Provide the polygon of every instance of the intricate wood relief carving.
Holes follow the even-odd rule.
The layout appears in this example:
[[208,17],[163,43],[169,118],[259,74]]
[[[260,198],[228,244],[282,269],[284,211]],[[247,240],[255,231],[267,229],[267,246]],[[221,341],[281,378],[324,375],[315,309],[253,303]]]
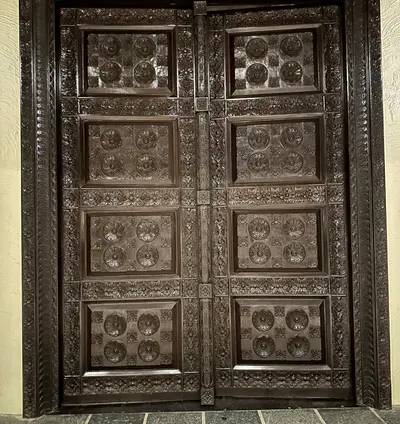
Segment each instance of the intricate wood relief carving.
[[[190,54],[193,18],[191,11],[167,9],[61,9],[60,28],[56,28],[54,5],[46,0],[36,0],[34,4],[22,0],[20,7],[22,98],[21,110],[23,205],[24,415],[28,417],[56,411],[59,406],[58,387],[60,381],[65,396],[81,396],[81,375],[59,375],[58,354],[58,307],[59,303],[58,278],[57,206],[59,198],[65,219],[59,233],[70,241],[65,244],[66,261],[62,266],[64,307],[70,317],[63,322],[68,334],[73,335],[80,296],[79,230],[81,219],[78,208],[180,206],[180,189],[79,189],[78,148],[75,133],[77,113],[110,116],[195,116],[191,79],[192,64]],[[292,187],[286,192],[273,188],[235,188],[226,190],[225,132],[222,124],[222,136],[212,132],[226,116],[264,115],[267,108],[270,114],[325,113],[328,195],[321,186],[302,186],[295,195],[296,203],[304,198],[309,203],[328,203],[328,226],[334,229],[334,244],[346,245],[346,233],[337,221],[346,209],[345,170],[342,164],[345,157],[344,146],[349,146],[350,241],[352,260],[353,331],[338,332],[333,349],[340,353],[349,334],[354,332],[355,384],[358,403],[379,407],[390,407],[390,365],[388,360],[387,285],[381,87],[380,68],[379,5],[378,1],[346,0],[344,30],[347,100],[345,105],[340,60],[341,14],[336,6],[241,12],[214,13],[208,19],[210,56],[210,107],[212,144],[211,169],[214,189],[210,203],[226,213],[226,205],[271,204],[290,205],[284,193],[290,196],[298,191]],[[177,87],[184,99],[94,98],[76,98],[77,47],[74,41],[77,25],[110,25],[108,32],[115,25],[143,26],[144,35],[152,31],[151,25],[183,25],[177,30],[178,74]],[[260,35],[267,26],[322,24],[321,36],[325,67],[323,71],[326,93],[225,101],[224,64],[224,28],[256,28]],[[275,278],[249,280],[249,291],[238,278],[228,282],[227,271],[213,280],[216,296],[215,313],[229,329],[229,293],[240,296],[278,294],[283,291],[306,296],[312,294],[325,295],[328,278],[334,321],[339,329],[347,320],[348,269],[342,256],[331,265],[341,274],[313,279],[307,289],[305,280],[299,278],[296,291],[290,291],[293,285]],[[219,388],[348,388],[352,384],[350,370],[336,367],[331,371],[285,371],[234,370],[232,375],[230,357],[226,362],[223,355],[217,359],[216,381]],[[199,390],[198,368],[194,372],[165,376],[83,377],[82,390],[85,395],[96,395],[192,392]],[[133,299],[148,294],[155,297],[179,296],[175,282],[149,281],[139,290],[139,282],[90,281],[82,284],[83,296],[110,300],[114,298]],[[119,43],[105,37],[102,54],[109,64],[102,71],[106,83],[120,73],[108,57],[119,48]],[[287,57],[289,79],[297,78],[301,72],[290,57],[300,48],[297,40],[288,40],[281,46]],[[257,40],[248,45],[249,69],[265,51],[264,43]],[[216,213],[212,222],[218,221],[217,250],[226,249],[226,222]],[[198,282],[191,279],[182,281],[182,294],[191,296],[197,303]],[[217,352],[231,351],[230,332],[216,335]],[[55,80],[60,80],[60,128],[57,132]],[[138,81],[151,77],[153,73],[144,65],[138,68]],[[248,77],[254,81],[264,78],[264,72],[253,68]],[[345,366],[351,358],[337,354],[337,366]],[[341,118],[344,106],[348,108],[346,130]],[[221,257],[213,265],[217,270],[226,269]],[[61,52],[56,55],[56,34],[58,30]],[[76,364],[66,356],[71,372],[76,372]],[[58,149],[63,169],[56,172]],[[152,51],[147,40],[138,51]],[[60,58],[60,73],[56,75],[56,56]],[[56,148],[58,132],[63,137]],[[62,184],[57,184],[57,174],[62,176]],[[196,181],[196,175],[192,174],[188,181]],[[196,186],[190,182],[186,187],[192,189]],[[190,198],[186,205],[194,205]]]

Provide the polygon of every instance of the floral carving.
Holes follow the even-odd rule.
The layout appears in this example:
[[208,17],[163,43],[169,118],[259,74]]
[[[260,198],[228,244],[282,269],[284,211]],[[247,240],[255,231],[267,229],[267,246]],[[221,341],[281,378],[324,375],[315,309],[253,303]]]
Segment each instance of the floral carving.
[[283,54],[292,57],[298,56],[301,52],[303,47],[301,42],[299,38],[296,36],[286,36],[282,41],[280,45],[280,49]]
[[100,67],[100,71],[99,74],[101,80],[105,83],[110,84],[120,80],[122,72],[120,65],[114,62],[106,62]]
[[252,317],[252,321],[253,325],[256,329],[260,331],[265,332],[271,329],[274,323],[274,317],[270,310],[263,309],[258,309],[253,313]]
[[281,134],[281,140],[284,147],[291,148],[296,148],[300,146],[303,141],[303,135],[301,131],[297,128],[295,127],[288,127],[283,130]]
[[272,338],[268,336],[264,335],[261,335],[254,339],[253,344],[253,349],[257,356],[258,356],[264,359],[267,358],[273,354],[275,350],[275,344]]
[[136,256],[137,256],[137,260],[141,266],[146,267],[144,268],[149,268],[153,266],[158,262],[159,258],[159,253],[156,247],[155,247],[151,245],[145,245],[138,249]]
[[291,218],[293,219],[289,219],[284,223],[283,227],[283,231],[287,237],[295,240],[299,239],[304,235],[305,231],[305,224],[303,220],[299,218]]
[[154,67],[150,64],[146,62],[140,62],[134,69],[134,77],[136,81],[140,84],[146,85],[150,85],[154,81],[156,77],[156,73]]
[[248,138],[248,142],[251,148],[255,150],[260,150],[264,149],[268,146],[270,141],[269,137],[268,132],[265,128],[260,127],[257,127],[253,128]]
[[121,43],[116,37],[112,36],[106,36],[101,42],[100,47],[100,51],[102,55],[109,58],[118,55],[121,49]]
[[250,171],[256,173],[265,173],[268,171],[269,167],[269,163],[268,159],[267,154],[258,152],[260,153],[255,153],[251,155],[248,159],[247,164]]
[[310,344],[308,340],[304,337],[300,336],[296,336],[291,338],[290,338],[287,343],[287,349],[288,351],[293,357],[298,358],[305,357],[303,356],[307,355],[310,349]]
[[114,363],[118,363],[124,360],[125,357],[127,352],[126,347],[121,341],[112,341],[107,343],[104,349],[104,355],[106,359],[110,362]]
[[291,330],[295,331],[299,331],[303,330],[307,327],[308,323],[308,316],[304,310],[300,309],[292,309],[287,313],[286,318],[286,324]]
[[147,243],[150,242],[154,241],[159,235],[159,227],[157,223],[153,220],[149,219],[144,219],[139,222],[139,223],[136,229],[136,233],[139,239]]
[[134,51],[137,56],[143,58],[149,58],[153,56],[156,50],[156,45],[152,39],[148,37],[139,37],[136,41],[134,47]]
[[299,243],[291,243],[286,246],[283,251],[283,256],[286,261],[291,264],[299,264],[303,262],[306,256],[306,251],[303,245]]
[[253,85],[261,85],[265,83],[267,81],[268,77],[268,71],[265,65],[264,65],[260,63],[256,63],[249,66],[246,72],[246,78],[249,83]]
[[298,62],[294,61],[289,61],[282,65],[280,72],[281,77],[286,83],[291,84],[295,84],[301,81],[303,74],[303,70],[301,66]]
[[138,149],[143,150],[153,150],[157,145],[157,136],[155,132],[150,130],[144,129],[137,132],[136,143]]
[[107,248],[104,253],[103,258],[104,256],[104,261],[107,266],[111,268],[118,268],[122,266],[125,262],[126,260],[126,254],[124,250],[122,248],[113,246],[114,247]]
[[117,130],[113,129],[108,129],[104,131],[103,131],[100,137],[102,147],[106,150],[110,150],[117,149],[121,147],[122,141],[120,133]]
[[119,314],[115,313],[114,313],[110,315],[109,315],[104,322],[104,328],[107,334],[113,337],[117,337],[120,336],[125,333],[125,332],[127,328],[127,323],[125,317]]
[[249,254],[250,260],[254,263],[258,265],[265,264],[268,262],[271,256],[271,252],[269,248],[265,243],[257,242],[252,245],[249,250]]
[[268,236],[270,232],[270,228],[269,224],[265,219],[261,218],[254,218],[250,223],[248,227],[249,235],[255,240],[262,240],[268,237]]
[[123,165],[121,160],[119,160],[116,156],[112,155],[108,155],[110,156],[106,156],[102,159],[101,166],[102,173],[109,177],[113,177],[116,176],[121,173],[123,169]]
[[246,52],[249,57],[253,59],[260,59],[265,57],[268,51],[268,47],[266,41],[261,38],[256,37],[258,38],[253,38],[247,43],[246,48]]
[[156,158],[152,156],[147,154],[142,154],[144,155],[139,156],[136,162],[136,169],[139,174],[144,177],[149,177],[153,175],[156,171],[157,169],[157,162]]
[[154,362],[158,357],[160,353],[160,346],[158,342],[152,339],[147,339],[142,341],[139,345],[138,350],[138,354],[141,360],[145,362]]
[[283,170],[288,172],[291,173],[296,173],[300,171],[302,169],[304,161],[303,157],[298,153],[296,152],[289,152],[282,160],[281,165]]
[[112,242],[114,243],[119,241],[123,239],[125,235],[125,228],[120,222],[116,221],[112,222],[109,222],[104,225],[103,230],[103,236],[106,241]]
[[139,317],[138,322],[138,328],[141,333],[146,336],[150,336],[154,334],[159,330],[160,326],[160,320],[156,314],[152,313],[144,313]]

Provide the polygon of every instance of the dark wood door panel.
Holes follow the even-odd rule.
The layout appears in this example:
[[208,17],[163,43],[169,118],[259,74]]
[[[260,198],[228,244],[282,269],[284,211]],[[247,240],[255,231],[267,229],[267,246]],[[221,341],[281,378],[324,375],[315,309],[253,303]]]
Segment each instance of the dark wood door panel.
[[349,289],[344,96],[340,11],[336,6],[239,12],[208,12],[204,2],[196,2],[193,10],[153,9],[115,9],[61,9],[59,79],[62,181],[61,221],[62,225],[63,361],[63,400],[65,404],[88,403],[167,401],[195,399],[212,406],[215,396],[329,398],[351,399],[353,386],[350,359]]
[[350,356],[349,270],[348,264],[344,121],[344,85],[339,7],[334,6],[312,8],[216,13],[208,15],[210,51],[210,116],[212,191],[212,228],[214,300],[214,320],[218,329],[215,334],[216,395],[225,396],[352,398],[352,383]]
[[132,9],[61,9],[60,46],[60,99],[62,184],[63,196],[60,213],[62,225],[63,361],[62,395],[64,404],[157,401],[199,398],[200,387],[198,265],[197,180],[193,69],[193,20],[191,11],[168,9],[143,10]]

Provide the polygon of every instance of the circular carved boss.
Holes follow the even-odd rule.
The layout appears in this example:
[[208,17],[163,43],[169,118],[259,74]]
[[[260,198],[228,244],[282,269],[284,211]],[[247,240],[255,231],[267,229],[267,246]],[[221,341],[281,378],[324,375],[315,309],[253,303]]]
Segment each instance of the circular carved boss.
[[117,337],[120,336],[125,333],[127,327],[127,323],[125,318],[121,315],[116,313],[113,313],[107,317],[104,323],[104,328],[107,334],[113,337]]

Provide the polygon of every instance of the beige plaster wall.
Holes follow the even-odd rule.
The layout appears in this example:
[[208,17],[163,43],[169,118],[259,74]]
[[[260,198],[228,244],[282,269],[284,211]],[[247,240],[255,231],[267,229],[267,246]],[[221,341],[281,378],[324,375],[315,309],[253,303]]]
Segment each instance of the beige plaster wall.
[[19,54],[18,33],[18,0],[0,0],[0,223],[0,371],[0,413],[21,413],[22,383],[21,374],[22,370],[21,361],[21,273],[20,266],[21,262],[20,245],[21,236],[20,227],[20,164],[19,131],[19,65],[18,58]]
[[[20,225],[20,159],[19,136],[19,92],[18,33],[18,0],[0,0],[0,195],[0,375],[0,413],[21,413],[22,382],[21,373],[21,264],[20,243],[21,238]],[[392,354],[393,404],[400,405],[400,296],[400,285],[397,281],[400,275],[400,226],[398,222],[400,218],[400,61],[398,49],[400,42],[400,0],[382,0],[382,8],[384,101],[385,103],[385,128],[389,250],[390,302]]]
[[389,288],[391,331],[391,352],[393,404],[400,405],[400,287],[397,280],[400,276],[400,228],[399,224],[400,216],[400,59],[398,47],[400,40],[400,0],[381,0],[382,24],[383,75],[385,131],[386,181],[388,229],[389,275]]

